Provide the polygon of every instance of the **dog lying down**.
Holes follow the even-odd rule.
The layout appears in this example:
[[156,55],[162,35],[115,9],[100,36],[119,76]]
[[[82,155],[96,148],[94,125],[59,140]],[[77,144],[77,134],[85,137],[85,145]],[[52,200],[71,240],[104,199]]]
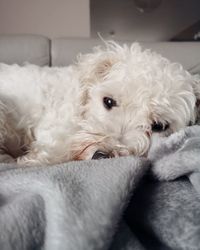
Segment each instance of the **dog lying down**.
[[134,43],[129,47],[125,45],[121,46],[113,42],[107,42],[104,48],[96,47],[91,54],[80,55],[76,64],[68,67],[57,68],[41,67],[30,65],[22,66],[0,64],[0,162],[14,162],[25,165],[49,165],[74,160],[97,159],[131,155],[146,156],[154,135],[161,136],[167,136],[190,124],[194,124],[198,117],[198,105],[200,97],[200,80],[183,69],[181,65],[171,62],[160,55],[149,50],[142,50],[139,44]]

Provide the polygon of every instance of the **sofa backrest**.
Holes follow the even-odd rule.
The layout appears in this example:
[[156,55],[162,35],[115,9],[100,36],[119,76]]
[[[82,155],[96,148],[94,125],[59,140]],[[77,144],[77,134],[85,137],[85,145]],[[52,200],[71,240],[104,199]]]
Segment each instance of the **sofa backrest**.
[[[80,38],[59,38],[50,40],[46,37],[34,35],[0,35],[0,61],[5,63],[10,64],[16,63],[21,65],[27,62],[35,64],[42,66],[46,65],[57,66],[66,66],[76,61],[77,55],[81,53],[86,53],[91,52],[93,47],[99,45],[103,45],[103,43],[100,39]],[[177,62],[181,63],[184,67],[186,69],[193,73],[200,73],[200,42],[158,42],[156,43],[141,43],[143,48],[149,48],[161,54],[169,59],[173,62]],[[132,42],[123,40],[125,41],[117,41],[121,44],[125,43],[130,44]]]
[[0,62],[6,63],[9,64],[17,63],[17,64],[21,65],[27,62],[41,66],[48,65],[50,64],[50,42],[48,38],[42,36],[34,35],[0,35]]
[[[189,70],[193,73],[197,73],[200,72],[200,43],[196,42],[158,42],[154,43],[148,42],[148,43],[142,41],[141,46],[144,48],[148,48],[159,53],[173,62],[178,62],[182,64],[185,69]],[[53,39],[51,43],[51,64],[54,66],[65,66],[71,63],[76,60],[77,54],[82,53],[87,53],[92,51],[92,47],[99,45],[104,43],[99,39],[89,39],[85,38],[79,39],[59,38],[57,39]],[[125,43],[129,45],[132,43],[129,41],[116,41],[120,44]]]

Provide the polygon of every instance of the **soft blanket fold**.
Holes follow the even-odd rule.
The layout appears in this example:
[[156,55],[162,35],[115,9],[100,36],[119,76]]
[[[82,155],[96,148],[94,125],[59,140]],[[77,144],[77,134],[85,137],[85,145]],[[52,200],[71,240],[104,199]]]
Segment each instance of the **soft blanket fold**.
[[96,161],[89,161],[75,162],[49,167],[18,167],[14,165],[0,164],[0,250],[44,249],[95,250],[101,249],[120,250],[142,250],[171,249],[200,250],[200,126],[193,126],[174,134],[167,138],[158,139],[152,146],[147,159],[131,157]]
[[121,158],[120,160],[91,161],[85,162],[77,162],[45,168],[28,168],[12,169],[12,166],[1,165],[2,169],[0,176],[0,191],[1,195],[0,204],[0,250],[17,249],[21,250],[26,249],[68,249],[72,250],[83,249],[107,249],[109,245],[129,196],[140,179],[148,168],[148,161],[144,159],[130,158],[125,159]]

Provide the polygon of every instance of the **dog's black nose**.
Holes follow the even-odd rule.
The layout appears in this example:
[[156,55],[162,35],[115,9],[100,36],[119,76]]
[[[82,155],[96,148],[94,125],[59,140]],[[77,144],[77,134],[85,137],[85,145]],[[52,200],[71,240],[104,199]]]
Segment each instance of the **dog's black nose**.
[[96,159],[95,160],[99,159],[103,159],[110,158],[110,154],[109,153],[100,151],[96,151],[93,156],[92,159]]

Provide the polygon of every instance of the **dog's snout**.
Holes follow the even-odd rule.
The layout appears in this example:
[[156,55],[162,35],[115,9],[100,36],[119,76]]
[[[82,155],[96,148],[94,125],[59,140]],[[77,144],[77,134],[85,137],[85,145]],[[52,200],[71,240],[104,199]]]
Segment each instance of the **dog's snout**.
[[98,160],[96,159],[102,159],[111,158],[111,155],[109,153],[101,151],[96,151],[93,156],[92,159]]

